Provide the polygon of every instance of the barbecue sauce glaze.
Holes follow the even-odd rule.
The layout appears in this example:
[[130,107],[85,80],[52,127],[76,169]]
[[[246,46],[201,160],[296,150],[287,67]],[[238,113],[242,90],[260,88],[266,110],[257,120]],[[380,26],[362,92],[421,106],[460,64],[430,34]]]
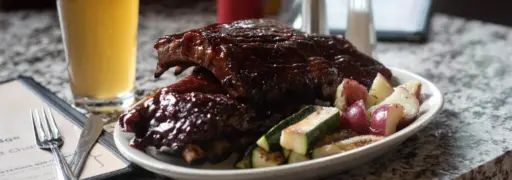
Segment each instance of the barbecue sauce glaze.
[[[198,144],[206,141],[222,138],[236,139],[247,135],[260,134],[266,130],[282,117],[279,113],[272,113],[266,108],[267,112],[256,111],[252,108],[230,97],[215,79],[207,77],[203,74],[194,73],[175,84],[159,89],[151,96],[122,115],[119,119],[120,124],[124,131],[135,133],[135,137],[129,145],[143,151],[146,147],[151,146],[158,148],[164,147],[170,152],[176,152],[180,150],[187,144]],[[278,112],[285,112],[281,110]]]
[[336,88],[344,78],[354,79],[369,88],[378,72],[391,80],[391,71],[372,58],[361,53],[341,36],[321,36],[305,34],[273,21],[265,20],[245,20],[226,24],[215,24],[183,33],[165,36],[159,39],[155,45],[159,61],[154,77],[158,77],[171,67],[176,67],[175,73],[179,74],[185,69],[191,66],[196,66],[195,73],[173,85],[160,89],[153,95],[121,116],[119,122],[125,131],[136,133],[131,145],[142,150],[149,145],[157,148],[168,147],[173,151],[182,149],[186,144],[200,143],[214,139],[240,137],[246,134],[261,134],[269,129],[284,117],[292,113],[302,104],[313,104],[316,98],[331,100]]

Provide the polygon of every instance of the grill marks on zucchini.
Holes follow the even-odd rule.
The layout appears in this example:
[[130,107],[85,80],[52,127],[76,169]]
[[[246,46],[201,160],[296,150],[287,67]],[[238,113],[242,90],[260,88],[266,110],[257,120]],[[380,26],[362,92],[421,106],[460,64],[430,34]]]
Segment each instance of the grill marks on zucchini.
[[[341,114],[337,108],[332,107],[306,106],[298,112],[282,121],[259,139],[257,143],[249,148],[245,155],[235,165],[236,168],[253,168],[277,166],[285,163],[290,164],[328,156],[345,152],[371,143],[382,139],[384,137],[375,136],[371,135],[359,136],[354,131],[345,129],[335,131],[339,126]],[[275,143],[278,136],[279,138],[279,144]]]
[[251,160],[251,164],[253,168],[268,167],[277,166],[284,163],[285,159],[282,153],[278,151],[274,152],[269,152],[264,149],[260,147],[256,147],[252,152]]
[[337,128],[340,122],[340,113],[337,108],[329,107],[315,107],[315,111],[311,113],[299,122],[292,125],[282,130],[280,139],[280,143],[281,147],[291,150],[302,155],[306,155],[313,147],[317,141],[325,136],[333,130]]
[[338,142],[330,144],[315,148],[312,152],[312,158],[315,158],[314,159],[328,156],[352,150],[372,143],[383,139],[385,137],[381,136],[367,135],[363,135],[361,136],[357,136],[342,140]]
[[306,106],[302,108],[298,112],[286,118],[276,125],[266,133],[257,141],[257,145],[265,150],[270,152],[277,151],[281,150],[280,142],[281,132],[284,129],[300,121],[305,117],[309,115],[314,112],[316,110],[314,106]]
[[239,169],[254,168],[268,167],[277,166],[285,163],[286,162],[286,158],[283,153],[279,151],[273,152],[269,152],[262,148],[256,145],[252,145],[247,151],[244,156],[237,161],[234,166]]

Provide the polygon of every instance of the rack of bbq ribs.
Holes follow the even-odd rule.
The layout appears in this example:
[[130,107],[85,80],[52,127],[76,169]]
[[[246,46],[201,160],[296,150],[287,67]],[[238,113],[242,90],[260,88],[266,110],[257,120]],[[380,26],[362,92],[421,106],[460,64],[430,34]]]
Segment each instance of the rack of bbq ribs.
[[224,160],[234,151],[241,155],[235,166],[240,168],[263,167],[298,162],[313,158],[318,158],[346,151],[381,139],[412,122],[418,111],[420,82],[412,82],[393,88],[390,83],[392,72],[371,57],[360,52],[349,42],[341,36],[326,36],[303,33],[271,20],[253,19],[238,21],[228,24],[214,24],[182,33],[164,36],[158,39],[154,47],[159,53],[155,79],[174,66],[175,74],[179,74],[189,67],[193,69],[192,73],[180,81],[160,89],[140,102],[121,116],[118,121],[125,132],[133,132],[135,136],[131,143],[132,147],[143,151],[148,147],[154,147],[162,153],[182,157],[188,164],[217,163]]

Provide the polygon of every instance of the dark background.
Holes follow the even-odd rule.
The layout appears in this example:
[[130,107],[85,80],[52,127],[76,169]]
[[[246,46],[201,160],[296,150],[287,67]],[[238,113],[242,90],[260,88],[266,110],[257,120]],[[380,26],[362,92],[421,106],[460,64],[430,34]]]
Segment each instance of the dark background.
[[438,12],[467,18],[468,19],[476,19],[495,23],[510,26],[512,26],[512,1],[510,0],[450,0],[433,0],[433,4],[432,8],[433,12]]
[[[471,19],[475,19],[510,26],[512,26],[512,0],[486,0],[488,1],[480,0],[433,0],[432,9],[433,12],[438,12]],[[33,9],[50,8],[54,8],[55,0],[0,0],[0,9],[5,10],[14,10],[30,8]],[[176,1],[174,0],[141,0],[141,3],[149,3],[157,1]]]

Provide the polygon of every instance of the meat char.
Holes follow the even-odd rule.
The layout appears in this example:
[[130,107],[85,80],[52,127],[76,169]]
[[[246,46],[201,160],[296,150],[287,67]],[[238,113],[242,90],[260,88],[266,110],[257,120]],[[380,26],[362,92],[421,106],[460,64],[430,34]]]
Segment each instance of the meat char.
[[227,137],[237,137],[241,134],[260,134],[270,128],[301,105],[314,103],[315,99],[332,100],[337,87],[345,77],[353,79],[369,88],[378,72],[391,80],[391,72],[379,62],[360,52],[351,44],[341,36],[323,36],[306,34],[271,20],[244,20],[226,24],[214,24],[182,33],[161,37],[155,44],[158,54],[158,62],[155,77],[159,76],[172,67],[176,67],[176,74],[191,66],[196,66],[193,74],[174,84],[160,89],[144,101],[122,115],[118,121],[125,131],[134,132],[136,136],[132,145],[141,149],[148,146],[168,147],[172,150],[179,150],[187,144],[196,143]]
[[198,65],[211,71],[231,96],[256,106],[283,106],[282,102],[299,97],[303,98],[304,102],[310,102],[315,98],[332,100],[336,87],[345,78],[353,79],[370,88],[376,73],[382,73],[386,78],[391,79],[391,72],[379,62],[360,52],[349,42],[341,36],[324,36],[307,34],[271,20],[253,19],[238,21],[228,24],[214,24],[201,28],[192,30],[179,34],[165,36],[159,39],[155,45],[158,52],[158,63],[155,78],[159,76],[171,67],[177,66],[181,69],[193,65]]
[[[131,145],[142,150],[146,147],[151,146],[158,148],[165,147],[168,151],[173,152],[179,151],[187,144],[194,144],[202,142],[240,134],[240,137],[250,134],[260,134],[274,124],[281,118],[278,113],[265,113],[257,112],[249,106],[229,97],[225,91],[215,79],[201,73],[194,73],[176,83],[158,90],[153,94],[145,99],[144,102],[137,105],[122,115],[119,119],[120,126],[126,131],[131,132],[135,132],[135,137]],[[268,122],[271,120],[275,122]]]

